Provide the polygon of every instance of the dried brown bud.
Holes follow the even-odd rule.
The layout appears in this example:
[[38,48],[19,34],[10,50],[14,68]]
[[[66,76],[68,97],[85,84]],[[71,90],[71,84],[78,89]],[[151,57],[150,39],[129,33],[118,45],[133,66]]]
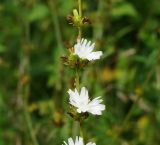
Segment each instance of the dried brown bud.
[[82,19],[82,24],[91,24],[91,22],[89,18],[85,17]]
[[69,47],[69,52],[72,53],[74,52],[74,48],[72,46],[70,49]]
[[68,57],[64,56],[61,57],[63,64],[68,65],[69,65],[69,61]]
[[74,23],[73,20],[73,16],[69,15],[67,17],[67,22],[68,20],[69,24],[73,24]]
[[89,117],[89,113],[88,112],[80,113],[77,112],[75,107],[71,106],[70,105],[70,109],[68,113],[70,116],[71,117],[76,121],[82,122],[83,121]]

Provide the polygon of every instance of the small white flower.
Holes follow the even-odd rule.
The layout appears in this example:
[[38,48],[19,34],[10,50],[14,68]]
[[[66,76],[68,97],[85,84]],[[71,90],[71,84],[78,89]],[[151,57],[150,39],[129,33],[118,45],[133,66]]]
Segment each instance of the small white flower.
[[102,97],[98,97],[94,99],[91,101],[89,98],[88,94],[88,90],[85,87],[81,88],[81,90],[80,95],[77,90],[76,88],[75,91],[72,91],[70,88],[68,92],[70,96],[69,101],[69,103],[77,108],[77,112],[79,113],[83,112],[87,112],[91,113],[95,115],[101,115],[103,110],[105,110],[105,105],[101,104],[100,103],[104,100],[100,99]]
[[91,41],[87,42],[87,39],[80,39],[82,40],[77,40],[77,44],[74,45],[74,54],[79,56],[80,58],[89,60],[89,61],[93,60],[100,59],[101,55],[102,55],[102,51],[99,51],[93,52],[94,46],[95,48],[95,43],[92,43],[91,45]]
[[[75,144],[72,138],[70,138],[69,137],[68,142],[67,144],[64,140],[64,145],[84,145],[83,140],[83,138],[76,136]],[[94,143],[90,142],[85,145],[97,145]]]

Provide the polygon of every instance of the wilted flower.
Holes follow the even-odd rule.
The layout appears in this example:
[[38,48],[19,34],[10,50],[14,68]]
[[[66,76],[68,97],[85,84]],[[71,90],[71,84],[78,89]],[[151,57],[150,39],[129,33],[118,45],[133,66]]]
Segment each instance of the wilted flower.
[[105,110],[105,105],[101,104],[100,103],[104,100],[100,99],[102,97],[98,97],[94,99],[91,101],[89,98],[88,94],[88,90],[85,87],[81,88],[81,90],[80,95],[77,90],[76,88],[75,91],[72,91],[70,88],[68,92],[70,96],[69,101],[70,101],[69,103],[75,107],[76,107],[78,113],[82,113],[87,112],[91,113],[95,115],[101,115],[103,110]]
[[[76,136],[75,144],[72,138],[70,138],[69,137],[68,142],[67,144],[64,140],[64,145],[84,145],[83,140],[83,138]],[[90,142],[85,145],[97,145],[94,143]]]
[[89,60],[89,61],[93,60],[100,59],[101,55],[103,54],[102,51],[99,51],[93,52],[94,46],[95,48],[95,43],[92,43],[91,45],[91,41],[87,42],[87,39],[80,39],[82,40],[77,40],[77,44],[74,45],[74,54],[79,56],[80,58]]

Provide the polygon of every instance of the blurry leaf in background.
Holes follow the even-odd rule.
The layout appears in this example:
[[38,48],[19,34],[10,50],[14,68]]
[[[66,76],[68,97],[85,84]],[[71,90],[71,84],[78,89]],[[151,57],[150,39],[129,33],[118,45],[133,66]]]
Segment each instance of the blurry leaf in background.
[[53,51],[54,52],[52,58],[53,56],[53,64],[48,65],[46,69],[47,69],[50,74],[51,74],[48,80],[47,84],[49,87],[56,86],[54,87],[58,90],[60,90],[62,86],[60,85],[62,85],[61,82],[63,78],[62,79],[61,72],[63,68],[62,63],[60,59],[60,57],[63,51],[62,52],[62,48],[59,48],[55,47]]
[[42,4],[37,4],[39,5],[35,5],[28,15],[28,20],[31,22],[43,19],[44,18],[49,14],[49,10],[48,10],[47,6],[46,6]]
[[132,5],[132,4],[129,3],[125,1],[121,1],[119,2],[120,1],[114,3],[115,5],[111,11],[111,16],[114,18],[120,18],[124,16],[135,17],[139,16],[138,15],[137,11],[136,10]]
[[59,11],[58,11],[61,16],[65,16],[66,17],[69,13],[70,11],[72,14],[72,9],[74,5],[75,3],[76,5],[76,1],[74,0],[69,0],[69,3],[65,2],[63,1],[65,0],[58,0],[59,4]]
[[0,46],[0,53],[5,52],[6,49],[5,46],[4,47],[1,43]]
[[46,101],[42,100],[44,101],[38,101],[40,102],[30,104],[28,107],[28,111],[32,113],[35,111],[38,111],[40,115],[44,116],[45,115],[49,115],[50,113],[50,111],[52,111],[54,107],[53,101],[52,103],[50,100],[44,100]]
[[137,123],[137,125],[139,132],[139,137],[141,141],[144,141],[146,137],[146,132],[144,131],[148,128],[147,127],[149,124],[150,123],[149,120],[148,116],[143,116],[141,117],[140,117]]
[[108,68],[104,68],[102,71],[102,73],[100,77],[102,80],[103,81],[107,81],[108,82],[116,80],[122,78],[123,75],[124,77],[124,71],[120,69],[114,69]]

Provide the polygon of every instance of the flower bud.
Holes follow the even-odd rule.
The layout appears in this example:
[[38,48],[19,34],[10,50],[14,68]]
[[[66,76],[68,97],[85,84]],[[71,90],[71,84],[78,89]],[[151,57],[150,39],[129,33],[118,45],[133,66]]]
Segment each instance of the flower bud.
[[79,27],[81,24],[81,18],[78,13],[77,9],[74,9],[73,12],[73,25],[74,25]]

